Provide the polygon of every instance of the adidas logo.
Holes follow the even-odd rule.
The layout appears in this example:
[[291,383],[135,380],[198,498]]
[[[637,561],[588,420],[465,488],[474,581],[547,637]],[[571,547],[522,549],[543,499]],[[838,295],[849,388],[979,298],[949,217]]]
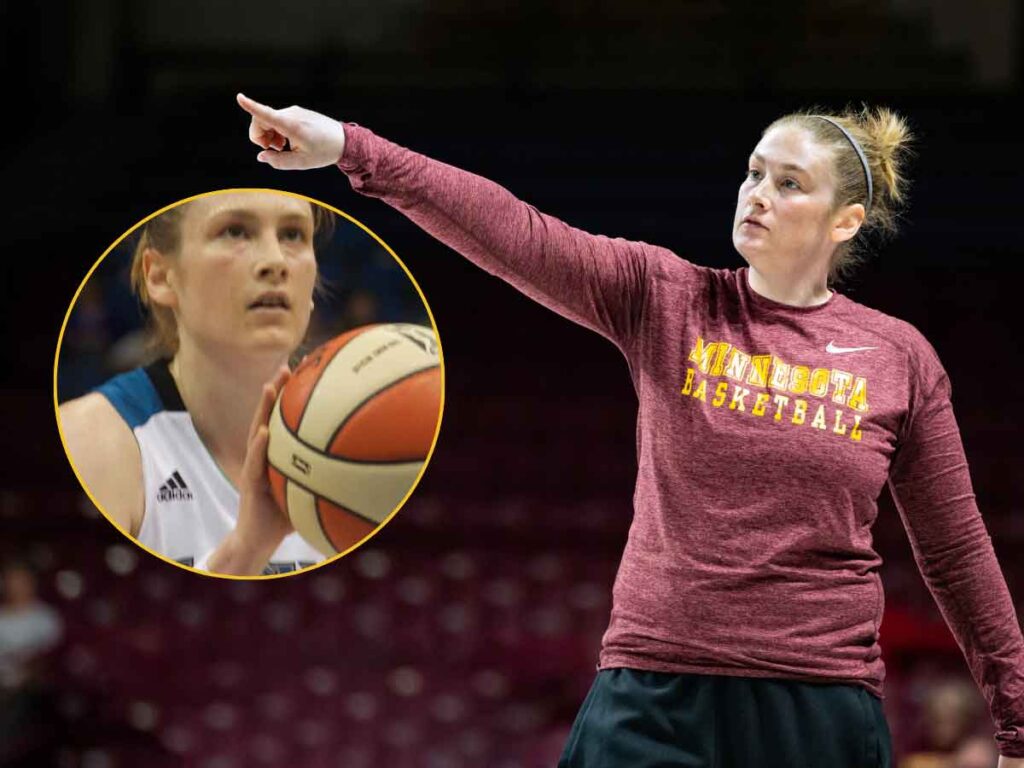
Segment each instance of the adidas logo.
[[158,488],[157,497],[158,502],[185,501],[193,499],[193,494],[177,470],[175,470],[171,476]]

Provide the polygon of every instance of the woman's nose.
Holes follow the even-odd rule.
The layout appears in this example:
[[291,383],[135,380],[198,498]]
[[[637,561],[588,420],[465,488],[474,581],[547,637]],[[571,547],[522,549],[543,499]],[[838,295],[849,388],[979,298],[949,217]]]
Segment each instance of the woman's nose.
[[257,263],[257,273],[260,278],[271,278],[279,280],[287,276],[288,266],[281,244],[275,239],[261,247]]
[[769,197],[765,185],[765,181],[762,182],[753,187],[748,195],[748,199],[751,205],[757,205],[764,209],[769,208]]

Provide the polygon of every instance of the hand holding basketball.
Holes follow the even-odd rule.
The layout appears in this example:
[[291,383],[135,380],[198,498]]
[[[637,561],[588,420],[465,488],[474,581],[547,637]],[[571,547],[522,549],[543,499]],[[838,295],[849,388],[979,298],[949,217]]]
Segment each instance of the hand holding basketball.
[[344,128],[340,122],[324,115],[298,106],[292,106],[278,110],[255,101],[240,93],[236,97],[239,105],[252,116],[249,132],[250,140],[264,149],[256,156],[258,160],[281,170],[303,170],[322,167],[337,163],[343,153],[345,142]]
[[283,514],[272,496],[267,475],[267,447],[269,440],[268,424],[271,411],[278,395],[291,375],[290,370],[283,366],[272,382],[264,386],[260,401],[249,432],[247,452],[241,478],[239,515],[236,530],[243,541],[258,542],[273,541],[275,549],[282,538],[293,530],[288,518]]
[[240,476],[238,521],[235,528],[210,557],[207,568],[211,571],[239,575],[256,575],[260,573],[284,538],[294,530],[288,518],[280,509],[272,497],[267,476],[267,449],[269,438],[268,423],[271,411],[279,393],[292,374],[287,367],[282,367],[272,382],[265,385],[248,434],[247,451]]

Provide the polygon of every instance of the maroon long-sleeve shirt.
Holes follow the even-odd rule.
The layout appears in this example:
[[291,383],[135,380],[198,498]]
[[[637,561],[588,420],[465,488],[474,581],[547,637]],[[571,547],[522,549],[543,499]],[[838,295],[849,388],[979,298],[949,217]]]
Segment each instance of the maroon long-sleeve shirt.
[[599,667],[858,683],[881,698],[884,669],[878,642],[884,595],[871,533],[883,485],[888,481],[920,569],[992,710],[1001,754],[1024,757],[1024,639],[974,496],[945,372],[933,348],[913,326],[836,294],[819,307],[793,307],[762,297],[748,286],[748,271],[701,268],[661,247],[585,233],[537,210],[493,182],[400,147],[355,124],[345,124],[346,146],[339,165],[357,192],[384,200],[436,238],[547,307],[611,339],[626,357],[639,401],[637,439],[638,465],[633,521],[615,584],[610,624],[603,638]]

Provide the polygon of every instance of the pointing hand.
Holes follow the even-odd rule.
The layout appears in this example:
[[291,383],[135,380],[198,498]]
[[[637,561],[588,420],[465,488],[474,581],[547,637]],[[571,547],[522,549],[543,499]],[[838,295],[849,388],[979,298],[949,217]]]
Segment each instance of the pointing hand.
[[336,164],[343,153],[345,142],[345,131],[340,122],[319,113],[297,106],[275,109],[255,101],[240,93],[236,96],[238,104],[252,116],[249,132],[249,139],[263,149],[257,156],[257,160],[280,170],[303,170]]

